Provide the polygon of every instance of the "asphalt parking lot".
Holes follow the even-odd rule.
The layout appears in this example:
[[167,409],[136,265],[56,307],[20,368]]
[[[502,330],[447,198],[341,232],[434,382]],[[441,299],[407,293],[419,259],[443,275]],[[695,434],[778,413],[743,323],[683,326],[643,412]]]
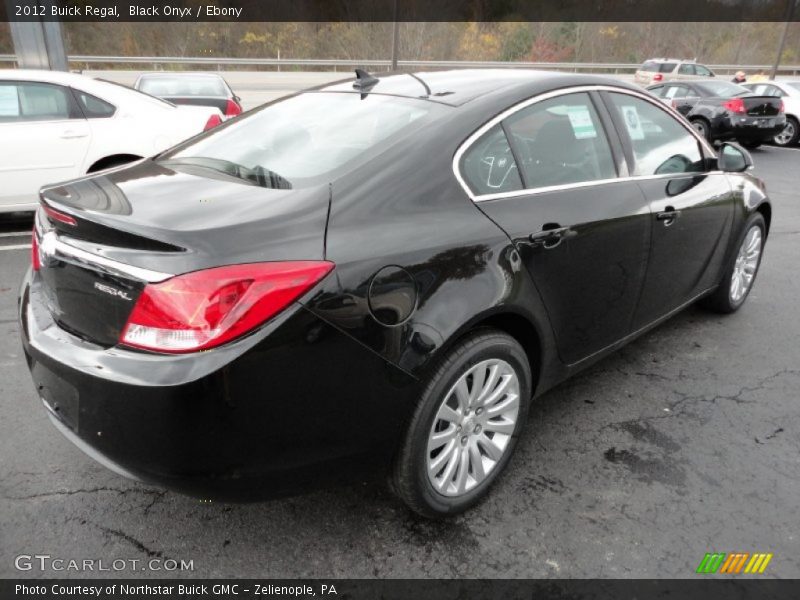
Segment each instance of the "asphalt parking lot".
[[[194,570],[168,574],[187,577],[582,577],[691,577],[706,552],[772,552],[767,576],[800,577],[800,337],[800,276],[800,196],[797,188],[800,151],[766,147],[753,152],[757,174],[766,180],[774,205],[774,218],[760,274],[745,308],[726,318],[693,307],[542,398],[532,409],[527,431],[507,472],[485,504],[449,522],[427,522],[412,515],[378,483],[321,491],[298,497],[251,505],[210,504],[125,480],[85,457],[52,427],[36,397],[20,349],[15,311],[17,285],[28,262],[27,237],[12,234],[31,225],[24,221],[0,223],[0,577],[81,576],[73,572],[17,571],[13,562],[19,554],[44,554],[67,559],[167,559],[193,561]],[[163,577],[164,571],[125,571],[84,574],[88,576]]]

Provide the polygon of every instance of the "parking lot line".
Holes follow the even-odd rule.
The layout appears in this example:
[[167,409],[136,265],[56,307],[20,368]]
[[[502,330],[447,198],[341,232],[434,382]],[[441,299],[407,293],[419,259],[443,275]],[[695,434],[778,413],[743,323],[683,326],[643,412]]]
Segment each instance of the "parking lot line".
[[17,250],[26,249],[30,249],[32,245],[28,244],[18,244],[16,245],[0,246],[0,251]]

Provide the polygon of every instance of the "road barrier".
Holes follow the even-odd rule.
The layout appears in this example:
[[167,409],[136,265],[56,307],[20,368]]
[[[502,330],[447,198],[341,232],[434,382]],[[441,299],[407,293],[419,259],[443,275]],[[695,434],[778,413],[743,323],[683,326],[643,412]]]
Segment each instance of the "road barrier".
[[[70,64],[85,69],[120,65],[146,65],[155,70],[161,70],[166,65],[201,65],[210,66],[220,71],[227,67],[271,67],[280,70],[284,68],[323,68],[332,69],[362,67],[374,69],[387,70],[391,67],[391,59],[350,60],[346,59],[229,58],[217,57],[150,57],[134,56],[130,57],[108,56],[70,55],[68,59]],[[542,62],[457,61],[399,60],[398,69],[481,68],[524,68],[580,72],[633,73],[641,63]],[[720,74],[743,70],[749,73],[771,71],[772,65],[765,64],[747,65],[723,64],[709,64],[708,67]],[[800,65],[783,65],[778,68],[778,74],[795,76],[800,74]],[[16,64],[16,57],[11,54],[0,54],[0,63]]]

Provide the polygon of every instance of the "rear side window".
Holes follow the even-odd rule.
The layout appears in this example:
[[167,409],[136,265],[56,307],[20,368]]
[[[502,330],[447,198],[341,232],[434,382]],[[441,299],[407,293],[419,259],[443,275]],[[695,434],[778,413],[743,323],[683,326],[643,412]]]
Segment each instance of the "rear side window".
[[502,127],[498,124],[485,133],[482,137],[472,144],[462,157],[460,171],[468,186],[475,195],[483,195],[522,190],[522,183],[514,155]]
[[672,85],[667,87],[663,97],[669,99],[675,99],[684,98],[690,95],[688,88],[686,86],[676,85]]
[[533,104],[510,116],[504,124],[519,163],[525,188],[535,188],[615,178],[617,174],[609,144],[604,130],[588,93],[575,93],[561,96]]
[[704,163],[698,140],[668,112],[644,100],[626,94],[608,93],[615,111],[631,143],[635,161],[633,175],[644,176],[700,172],[704,171]]
[[74,91],[84,115],[88,118],[107,118],[113,116],[116,110],[114,106],[107,102],[87,93],[75,89]]
[[35,82],[8,82],[0,84],[0,121],[6,122],[25,121],[40,121],[63,120],[81,117],[68,89],[58,85]]
[[667,63],[660,63],[659,66],[658,71],[662,73],[672,73],[677,65],[677,63],[673,62],[669,62]]

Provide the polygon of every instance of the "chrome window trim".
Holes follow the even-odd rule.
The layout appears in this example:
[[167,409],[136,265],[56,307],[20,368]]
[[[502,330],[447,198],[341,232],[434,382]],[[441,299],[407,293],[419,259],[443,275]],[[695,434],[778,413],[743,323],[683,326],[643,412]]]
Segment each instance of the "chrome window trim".
[[642,99],[672,116],[688,133],[694,137],[711,156],[717,156],[708,142],[697,134],[689,124],[682,122],[683,118],[660,100],[645,92],[607,85],[583,85],[559,89],[544,93],[522,101],[508,108],[485,123],[462,142],[455,152],[452,163],[452,168],[455,178],[471,200],[477,202],[530,195],[547,192],[573,189],[618,182],[629,181],[689,177],[701,175],[720,174],[718,170],[705,172],[618,177],[609,179],[596,180],[551,186],[526,188],[509,192],[486,194],[474,194],[461,174],[459,166],[463,156],[479,138],[496,125],[517,112],[539,102],[564,95],[576,93],[596,91],[605,91],[625,94]]
[[58,237],[54,229],[46,229],[41,220],[37,210],[34,222],[34,232],[36,236],[40,254],[48,254],[56,260],[67,263],[116,276],[131,278],[148,283],[157,283],[175,276],[173,274],[137,267],[98,255],[69,244]]

